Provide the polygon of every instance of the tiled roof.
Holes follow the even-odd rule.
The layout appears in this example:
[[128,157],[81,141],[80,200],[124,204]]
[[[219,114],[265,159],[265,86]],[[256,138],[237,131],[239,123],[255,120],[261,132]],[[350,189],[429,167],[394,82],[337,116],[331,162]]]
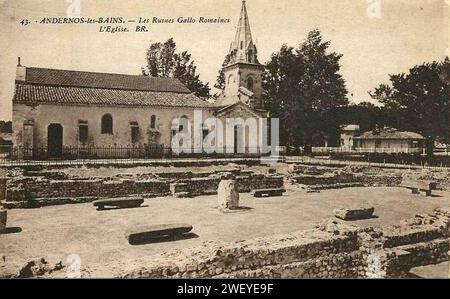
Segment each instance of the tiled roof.
[[95,105],[142,106],[179,107],[204,108],[212,107],[214,105],[197,97],[193,94],[189,93],[160,92],[152,91],[126,90],[115,89],[75,87],[61,86],[36,85],[16,83],[16,87],[13,100],[14,103],[40,104],[44,103],[51,104],[82,105]]
[[360,130],[360,126],[355,124],[349,124],[351,125],[346,125],[343,127],[342,127],[341,131],[358,131]]
[[357,139],[385,139],[398,140],[402,140],[409,139],[407,140],[415,139],[413,140],[421,139],[419,140],[424,139],[424,137],[418,133],[405,131],[399,131],[395,129],[390,128],[388,129],[384,129],[377,131],[379,132],[370,131],[366,132],[361,135],[357,137],[354,138]]
[[26,67],[26,83],[41,85],[64,86],[93,88],[116,89],[128,90],[151,91],[185,93],[190,93],[189,89],[182,84],[178,79],[172,78],[160,78],[145,76],[118,74],[77,71],[63,70],[40,68]]

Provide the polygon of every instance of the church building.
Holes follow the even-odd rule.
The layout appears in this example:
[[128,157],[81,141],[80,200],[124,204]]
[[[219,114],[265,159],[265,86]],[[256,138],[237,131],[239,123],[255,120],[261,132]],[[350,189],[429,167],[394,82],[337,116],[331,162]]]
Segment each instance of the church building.
[[183,117],[192,120],[196,110],[202,111],[203,119],[214,117],[225,120],[227,118],[261,118],[265,114],[261,96],[262,92],[261,79],[264,67],[258,60],[256,47],[253,42],[245,1],[243,1],[235,38],[230,47],[230,62],[224,69],[226,82],[224,90],[214,104],[198,98],[185,87],[179,80],[172,78],[159,78],[142,76],[29,67],[21,66],[20,59],[17,68],[13,101],[13,142],[15,147],[31,149],[44,149],[48,158],[56,158],[64,156],[65,148],[81,148],[129,147],[144,148],[151,146],[170,147],[172,138],[179,128],[173,128],[172,119]]

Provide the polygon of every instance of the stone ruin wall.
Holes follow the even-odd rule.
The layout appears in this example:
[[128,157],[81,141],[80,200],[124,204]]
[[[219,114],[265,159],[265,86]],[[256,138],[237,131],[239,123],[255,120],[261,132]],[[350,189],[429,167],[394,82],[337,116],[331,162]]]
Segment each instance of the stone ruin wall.
[[269,188],[278,188],[283,186],[283,176],[256,174],[251,171],[236,169],[194,173],[190,172],[181,172],[149,174],[143,174],[136,177],[125,175],[109,178],[75,179],[69,179],[64,173],[52,172],[37,172],[17,174],[12,178],[0,180],[0,189],[3,185],[5,190],[3,201],[5,208],[28,208],[51,205],[90,202],[100,198],[117,197],[123,197],[137,195],[148,197],[154,197],[167,196],[171,194],[171,183],[187,183],[189,196],[216,194],[218,185],[222,178],[233,177],[237,179],[239,192],[249,192],[254,189]]
[[400,172],[396,173],[391,171],[388,172],[380,169],[369,167],[333,167],[315,166],[300,164],[293,164],[288,177],[291,183],[309,186],[314,186],[323,187],[321,189],[331,189],[349,186],[349,187],[364,186],[383,186],[392,187],[400,185],[402,181],[402,173]]
[[199,247],[165,253],[150,259],[139,261],[141,267],[116,276],[127,278],[296,278],[375,278],[402,277],[414,267],[440,263],[448,260],[450,217],[450,209],[438,209],[431,215],[419,216],[402,225],[383,228],[360,228],[329,220],[321,224],[314,230],[260,238],[228,244],[222,243],[205,243]]
[[384,169],[379,167],[365,166],[329,166],[315,165],[297,163],[290,165],[290,170],[287,178],[294,184],[309,186],[316,186],[320,189],[333,189],[341,187],[367,186],[380,186],[393,187],[400,186],[404,180],[423,180],[436,182],[439,190],[450,191],[450,172],[445,169],[440,170],[420,169]]

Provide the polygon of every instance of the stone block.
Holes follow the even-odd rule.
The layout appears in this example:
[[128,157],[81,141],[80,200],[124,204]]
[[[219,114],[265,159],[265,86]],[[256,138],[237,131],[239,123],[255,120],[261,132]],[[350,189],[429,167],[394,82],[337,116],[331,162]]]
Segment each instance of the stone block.
[[349,221],[366,219],[371,218],[373,217],[374,209],[374,207],[359,207],[357,208],[347,208],[335,209],[334,212],[335,217],[336,217],[343,220]]
[[161,225],[153,225],[137,229],[127,232],[125,236],[130,244],[136,244],[150,241],[161,238],[168,237],[174,238],[188,233],[194,228],[188,224],[163,224]]
[[171,184],[170,185],[170,190],[172,194],[173,195],[177,193],[183,192],[187,192],[189,191],[189,187],[187,183],[173,183]]
[[141,197],[132,197],[128,198],[119,198],[103,199],[94,201],[93,204],[98,210],[102,210],[106,207],[130,208],[134,208],[139,207],[144,203],[144,199]]
[[218,206],[219,210],[228,210],[237,209],[239,206],[239,195],[236,184],[236,181],[232,180],[223,180],[219,183],[218,192]]

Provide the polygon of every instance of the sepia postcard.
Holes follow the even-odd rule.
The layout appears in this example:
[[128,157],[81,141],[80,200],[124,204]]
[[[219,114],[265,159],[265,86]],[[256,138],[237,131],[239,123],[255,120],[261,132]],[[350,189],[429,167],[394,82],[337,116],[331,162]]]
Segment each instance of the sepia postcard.
[[[172,293],[208,296],[215,294],[272,294],[280,291],[282,279],[360,278],[450,278],[450,0],[224,0],[0,0],[0,278],[144,278],[173,281]],[[265,280],[240,282],[240,278]]]

